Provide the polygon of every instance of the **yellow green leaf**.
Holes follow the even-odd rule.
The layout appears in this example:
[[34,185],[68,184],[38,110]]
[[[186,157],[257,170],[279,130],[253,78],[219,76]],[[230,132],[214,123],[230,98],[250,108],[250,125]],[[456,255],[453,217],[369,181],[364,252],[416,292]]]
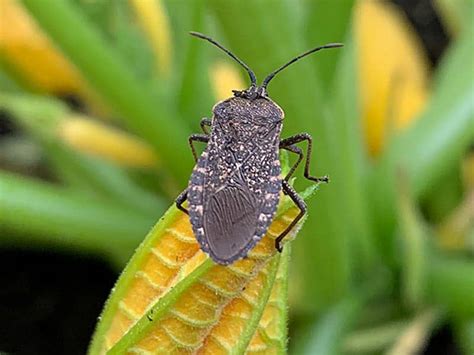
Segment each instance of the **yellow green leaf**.
[[251,354],[281,354],[286,353],[287,339],[287,318],[288,274],[288,270],[290,255],[290,245],[288,245],[281,255],[280,261],[276,277],[270,296],[260,320],[258,327],[247,349],[246,353]]
[[1,0],[0,6],[0,59],[10,67],[31,87],[41,92],[57,94],[77,94],[83,98],[98,112],[104,113],[106,109],[75,67],[61,52],[47,36],[18,0]]
[[[226,349],[245,349],[251,341],[254,347],[257,340],[251,340],[257,328],[275,279],[279,256],[275,248],[274,240],[291,222],[299,212],[288,197],[283,197],[276,216],[266,235],[246,257],[228,266],[216,265],[201,251],[193,235],[188,217],[173,206],[155,226],[138,249],[121,276],[106,305],[90,349],[90,354],[120,354],[126,352],[181,353],[198,352],[205,353],[208,347],[220,345],[222,352],[229,353]],[[307,198],[316,188],[316,184],[301,194]],[[301,223],[289,234],[288,241],[297,233]],[[278,333],[268,328],[269,340]],[[284,337],[286,332],[279,332]]]
[[78,151],[91,155],[97,156],[117,163],[121,165],[135,167],[152,167],[157,165],[158,159],[152,148],[146,143],[139,138],[125,131],[121,131],[117,129],[83,115],[70,114],[64,117],[58,127],[57,132],[60,139],[68,145]]

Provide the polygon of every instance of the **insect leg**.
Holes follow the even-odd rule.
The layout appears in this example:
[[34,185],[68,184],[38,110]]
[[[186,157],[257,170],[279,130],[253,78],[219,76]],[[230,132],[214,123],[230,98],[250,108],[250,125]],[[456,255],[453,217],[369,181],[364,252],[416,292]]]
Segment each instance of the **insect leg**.
[[310,158],[312,150],[312,138],[309,134],[305,133],[300,133],[280,141],[280,148],[285,149],[290,146],[300,142],[307,141],[308,145],[306,157],[304,173],[304,177],[309,180],[317,182],[325,182],[325,183],[329,182],[329,176],[317,177],[311,176],[309,172]]
[[282,247],[281,243],[283,239],[291,230],[301,219],[305,214],[307,210],[306,204],[302,198],[301,198],[293,188],[286,180],[282,180],[282,185],[284,193],[289,196],[300,210],[300,212],[285,230],[276,238],[275,243],[275,248],[280,252],[282,251]]
[[188,188],[187,187],[184,191],[179,194],[175,201],[176,205],[176,207],[185,213],[189,215],[189,213],[187,209],[182,206],[182,204],[186,201],[188,192]]
[[193,134],[189,137],[188,141],[192,151],[192,153],[196,162],[197,162],[198,159],[195,148],[193,144],[194,141],[208,143],[209,139],[209,136],[205,134]]
[[200,126],[203,132],[207,135],[209,134],[205,127],[208,126],[209,128],[212,124],[212,123],[211,119],[205,117],[203,118],[202,118],[200,122]]
[[293,174],[300,163],[304,156],[302,151],[301,148],[300,148],[295,145],[288,145],[290,146],[281,147],[281,149],[284,149],[294,153],[298,154],[298,159],[293,165],[290,169],[286,176],[285,176],[284,180],[288,181]]

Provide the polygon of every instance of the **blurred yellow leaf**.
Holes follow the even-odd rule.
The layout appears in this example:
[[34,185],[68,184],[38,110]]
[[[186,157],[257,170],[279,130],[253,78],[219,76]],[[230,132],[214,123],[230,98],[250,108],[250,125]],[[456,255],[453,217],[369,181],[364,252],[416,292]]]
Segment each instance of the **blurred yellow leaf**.
[[358,50],[359,79],[366,139],[369,151],[374,157],[381,151],[393,132],[407,127],[418,115],[423,110],[429,94],[428,89],[429,66],[423,52],[422,45],[402,13],[394,5],[384,1],[360,0],[355,7],[355,33]]
[[157,60],[156,67],[159,73],[167,75],[169,74],[171,69],[172,47],[171,34],[169,20],[165,10],[165,8],[161,0],[130,0],[130,3],[134,9],[138,20],[142,27],[147,37]]
[[228,98],[232,96],[232,90],[239,90],[243,89],[247,86],[242,79],[238,70],[232,64],[224,62],[217,62],[211,67],[210,72],[211,83],[213,88],[214,94],[217,100],[220,101]]
[[28,83],[37,89],[44,92],[61,94],[83,92],[84,84],[75,68],[69,63],[45,35],[33,19],[25,10],[18,0],[1,0],[0,5],[0,55],[23,76]]
[[60,138],[68,145],[81,152],[97,156],[117,163],[121,165],[136,167],[151,167],[156,166],[158,159],[151,147],[139,138],[134,136],[129,133],[116,129],[104,124],[79,115],[68,115],[65,119],[61,120],[57,131]]

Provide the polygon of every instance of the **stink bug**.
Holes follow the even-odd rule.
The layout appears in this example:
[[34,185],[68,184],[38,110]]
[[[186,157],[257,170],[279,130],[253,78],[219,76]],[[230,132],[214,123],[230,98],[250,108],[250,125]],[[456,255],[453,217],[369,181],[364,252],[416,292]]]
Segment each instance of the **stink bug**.
[[[306,204],[287,181],[304,157],[303,152],[296,144],[304,141],[308,142],[304,173],[305,178],[317,182],[328,182],[328,177],[312,177],[309,172],[312,138],[306,132],[280,140],[284,112],[267,94],[267,86],[276,74],[298,60],[321,49],[340,47],[342,44],[334,43],[312,49],[296,57],[267,76],[259,87],[255,74],[244,62],[211,38],[192,31],[191,35],[208,41],[222,50],[245,68],[249,75],[251,84],[247,90],[240,91],[234,90],[234,96],[218,103],[214,106],[212,119],[203,118],[200,125],[205,134],[194,134],[189,137],[189,142],[192,152],[197,163],[190,178],[188,188],[181,193],[176,200],[177,207],[189,215],[193,231],[202,250],[210,255],[215,262],[226,265],[245,257],[266,232],[276,212],[281,190],[293,200],[300,212],[288,227],[275,239],[275,246],[278,251],[282,251],[281,241],[306,213]],[[279,149],[284,149],[298,155],[298,159],[283,179],[279,178],[281,171],[279,156]],[[207,142],[207,147],[198,159],[193,142]],[[187,198],[189,202],[189,212],[182,205]],[[210,133],[206,129],[206,125],[211,128]]]

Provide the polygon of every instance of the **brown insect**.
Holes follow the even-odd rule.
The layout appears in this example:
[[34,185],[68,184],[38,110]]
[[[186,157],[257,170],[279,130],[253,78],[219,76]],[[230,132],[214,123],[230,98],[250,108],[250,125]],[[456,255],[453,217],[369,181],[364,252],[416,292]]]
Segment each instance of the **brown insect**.
[[[205,118],[201,120],[201,127],[205,134],[192,134],[188,140],[197,163],[191,176],[188,188],[181,193],[176,200],[177,207],[189,215],[192,227],[201,248],[205,252],[217,263],[225,265],[245,257],[266,232],[274,217],[279,201],[281,190],[293,200],[300,212],[285,230],[276,238],[275,245],[278,251],[282,250],[281,241],[306,213],[306,204],[287,181],[304,157],[303,152],[296,144],[304,141],[308,142],[304,173],[305,178],[317,182],[328,182],[328,177],[312,177],[309,172],[312,139],[309,134],[303,133],[281,140],[280,136],[284,114],[283,110],[269,98],[266,90],[269,83],[277,73],[298,60],[321,49],[341,47],[338,43],[317,47],[298,56],[268,75],[258,87],[255,74],[248,66],[233,54],[211,38],[192,31],[191,35],[208,41],[221,49],[246,69],[250,77],[251,85],[247,90],[239,91],[233,90],[235,96],[214,105],[212,119]],[[279,156],[279,149],[284,149],[298,155],[298,159],[284,178],[280,178],[281,170]],[[207,142],[207,147],[198,159],[193,142]],[[189,199],[189,212],[181,205]],[[209,133],[206,126],[212,127]]]

